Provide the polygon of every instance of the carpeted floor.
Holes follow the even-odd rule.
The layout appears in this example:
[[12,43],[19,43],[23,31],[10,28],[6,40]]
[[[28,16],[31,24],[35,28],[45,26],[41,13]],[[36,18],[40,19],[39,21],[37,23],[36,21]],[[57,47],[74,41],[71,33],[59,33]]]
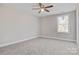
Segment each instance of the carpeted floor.
[[36,39],[29,40],[21,43],[16,43],[18,44],[11,45],[1,48],[0,49],[0,55],[66,55],[64,54],[69,55],[79,54],[79,51],[78,51],[76,43],[72,42],[63,41],[54,39],[38,38],[34,38]]

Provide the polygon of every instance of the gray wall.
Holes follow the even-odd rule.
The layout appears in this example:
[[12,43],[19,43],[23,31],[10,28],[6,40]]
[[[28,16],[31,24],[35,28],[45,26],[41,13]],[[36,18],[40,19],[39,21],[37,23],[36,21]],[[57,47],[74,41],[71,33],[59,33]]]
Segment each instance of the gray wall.
[[28,9],[30,9],[26,7],[27,9],[28,10],[23,10],[25,7],[24,8],[20,8],[23,6],[19,6],[18,4],[18,6],[14,4],[15,5],[11,4],[6,5],[8,4],[6,4],[2,6],[0,4],[0,45],[9,43],[17,41],[26,39],[34,36],[38,35],[39,31],[39,20],[30,13]]
[[[75,23],[76,18],[75,15],[76,17],[75,11],[66,13],[63,14],[53,15],[41,18],[39,19],[41,19],[40,22],[41,23],[40,26],[41,28],[40,35],[44,37],[54,37],[65,40],[70,40],[71,41],[75,40],[75,26],[76,28]],[[66,15],[66,14],[70,15],[69,18],[69,25],[70,31],[69,29],[70,33],[58,33],[57,30],[57,17],[61,15]]]

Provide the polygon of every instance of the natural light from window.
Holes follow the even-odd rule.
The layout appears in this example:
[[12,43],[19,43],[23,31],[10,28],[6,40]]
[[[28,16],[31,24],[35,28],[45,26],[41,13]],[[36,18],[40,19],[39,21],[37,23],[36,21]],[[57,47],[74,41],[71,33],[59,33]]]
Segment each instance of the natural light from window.
[[60,32],[69,32],[69,27],[68,29],[69,25],[69,16],[67,15],[63,16],[59,16],[57,19],[58,23],[58,27],[57,31]]

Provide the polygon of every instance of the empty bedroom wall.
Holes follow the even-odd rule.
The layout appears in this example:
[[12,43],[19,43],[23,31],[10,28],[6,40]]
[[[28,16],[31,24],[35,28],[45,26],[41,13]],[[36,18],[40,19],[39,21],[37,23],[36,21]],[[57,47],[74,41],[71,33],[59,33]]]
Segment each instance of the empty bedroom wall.
[[[75,35],[75,28],[76,28],[75,24],[76,16],[75,18],[76,15],[74,10],[73,12],[71,12],[60,14],[53,15],[44,17],[42,17],[40,21],[41,23],[41,29],[40,34],[42,37],[51,38],[64,39],[62,40],[75,41],[76,40]],[[57,30],[57,17],[62,15],[69,15],[69,29],[70,27],[69,31],[71,32],[67,33],[58,33]]]
[[30,38],[38,35],[39,31],[39,26],[38,28],[39,24],[39,20],[31,14],[31,11],[30,13],[28,9],[29,9],[27,6],[25,11],[24,8],[26,7],[22,7],[22,4],[21,6],[17,4],[0,4],[0,45],[2,45],[13,42],[22,40]]

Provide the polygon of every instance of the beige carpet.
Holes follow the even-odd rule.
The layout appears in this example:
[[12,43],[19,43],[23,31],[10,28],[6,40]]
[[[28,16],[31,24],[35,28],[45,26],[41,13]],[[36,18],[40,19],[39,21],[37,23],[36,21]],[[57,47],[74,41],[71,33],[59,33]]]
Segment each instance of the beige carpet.
[[20,43],[12,45],[6,46],[7,47],[0,48],[0,55],[64,55],[64,54],[68,55],[75,54],[79,54],[79,51],[78,51],[76,43],[72,42],[63,41],[55,39],[51,39],[41,38],[36,38],[31,40],[30,40]]

